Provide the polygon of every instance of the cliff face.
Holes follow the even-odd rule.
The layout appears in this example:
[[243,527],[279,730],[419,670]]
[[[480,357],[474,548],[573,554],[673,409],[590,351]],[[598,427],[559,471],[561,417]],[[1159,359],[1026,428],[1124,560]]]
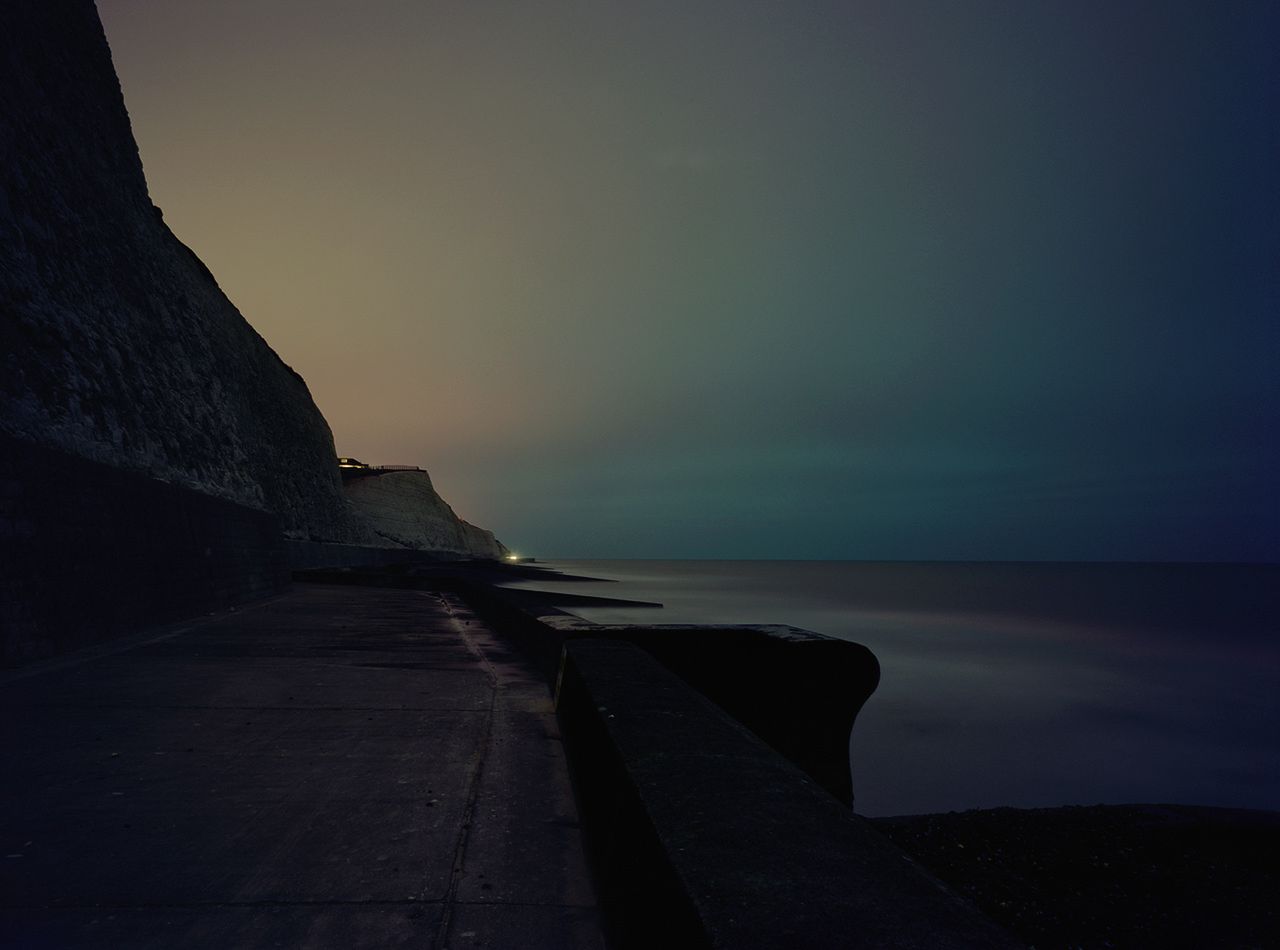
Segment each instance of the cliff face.
[[373,540],[350,512],[340,484],[331,432],[300,376],[287,367],[226,298],[207,269],[168,229],[150,199],[106,40],[91,0],[5,0],[0,5],[0,430],[12,436],[150,475],[279,514],[292,536],[359,541]]
[[488,558],[500,558],[509,552],[491,533],[459,519],[450,507],[435,491],[426,471],[403,471],[351,479],[345,486],[347,496],[362,520],[372,528],[381,542],[411,548]]

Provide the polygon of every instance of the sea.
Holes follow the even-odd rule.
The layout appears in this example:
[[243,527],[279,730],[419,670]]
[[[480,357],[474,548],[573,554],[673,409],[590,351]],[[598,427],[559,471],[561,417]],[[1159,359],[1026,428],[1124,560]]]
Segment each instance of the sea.
[[1145,563],[554,560],[542,566],[613,583],[528,581],[513,586],[658,602],[663,608],[610,607],[574,608],[572,612],[598,623],[679,624],[786,624],[866,645],[881,663],[881,683],[857,718],[849,745],[857,812],[870,816],[910,815],[1006,806],[1029,808],[1106,803],[1169,803],[1280,810],[1280,565]]

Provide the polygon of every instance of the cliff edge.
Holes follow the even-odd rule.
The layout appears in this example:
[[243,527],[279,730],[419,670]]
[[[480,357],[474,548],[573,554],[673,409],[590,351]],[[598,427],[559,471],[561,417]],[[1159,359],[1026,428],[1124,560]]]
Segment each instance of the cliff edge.
[[347,497],[363,522],[370,526],[380,541],[394,546],[479,557],[499,559],[509,553],[491,532],[473,525],[459,518],[435,490],[427,472],[419,470],[393,472],[350,479],[344,486]]

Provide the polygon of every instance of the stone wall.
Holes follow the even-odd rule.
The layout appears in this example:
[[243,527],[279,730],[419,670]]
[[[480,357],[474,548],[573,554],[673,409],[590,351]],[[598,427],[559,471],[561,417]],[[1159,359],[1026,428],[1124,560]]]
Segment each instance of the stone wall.
[[290,577],[278,516],[20,440],[0,437],[0,665],[11,666],[71,650],[144,627],[226,607],[282,589]]

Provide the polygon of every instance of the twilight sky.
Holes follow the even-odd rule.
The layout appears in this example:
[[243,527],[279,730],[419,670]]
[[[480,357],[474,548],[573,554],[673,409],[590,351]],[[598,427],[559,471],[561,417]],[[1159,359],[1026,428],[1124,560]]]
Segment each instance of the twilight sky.
[[1280,5],[1259,2],[654,0],[369,0],[98,0],[154,200],[257,330],[308,382],[342,452],[372,462],[422,464],[457,512],[536,556],[1280,560],[1280,194],[1272,166],[1280,163]]

